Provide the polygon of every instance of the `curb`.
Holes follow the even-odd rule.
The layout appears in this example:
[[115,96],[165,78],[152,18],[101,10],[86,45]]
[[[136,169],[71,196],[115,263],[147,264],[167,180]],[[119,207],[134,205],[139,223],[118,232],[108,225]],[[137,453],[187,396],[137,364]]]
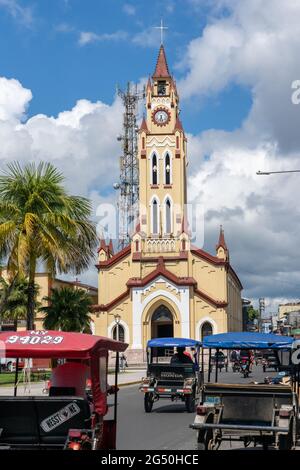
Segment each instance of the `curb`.
[[124,387],[126,386],[140,384],[141,382],[141,380],[136,381],[123,383],[118,383],[118,387],[121,388],[119,387]]

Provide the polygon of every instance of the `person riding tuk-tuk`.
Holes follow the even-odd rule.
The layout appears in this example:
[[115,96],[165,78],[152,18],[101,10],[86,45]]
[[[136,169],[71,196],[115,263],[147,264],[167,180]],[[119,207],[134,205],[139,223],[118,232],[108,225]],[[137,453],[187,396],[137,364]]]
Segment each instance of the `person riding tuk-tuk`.
[[[113,387],[107,385],[108,363],[108,351],[115,351],[117,362],[119,358],[119,353],[124,351],[128,345],[108,338],[87,334],[53,331],[36,330],[32,331],[0,332],[0,356],[16,358],[17,363],[15,381],[14,396],[0,396],[0,446],[10,449],[55,449],[78,450],[116,449],[117,386],[117,373],[115,373],[115,383]],[[53,370],[50,381],[49,396],[18,396],[17,392],[18,376],[18,358],[48,358],[58,363]],[[103,419],[108,411],[107,396],[110,392],[115,394],[114,418],[110,420]],[[88,378],[90,382],[90,396],[86,393],[85,386]]]
[[183,338],[158,338],[148,341],[147,346],[147,377],[143,378],[140,389],[144,394],[144,408],[147,413],[152,412],[153,404],[161,398],[167,398],[173,401],[179,400],[184,401],[187,412],[193,412],[195,408],[195,402],[198,397],[200,384],[199,353],[201,343],[195,340]]

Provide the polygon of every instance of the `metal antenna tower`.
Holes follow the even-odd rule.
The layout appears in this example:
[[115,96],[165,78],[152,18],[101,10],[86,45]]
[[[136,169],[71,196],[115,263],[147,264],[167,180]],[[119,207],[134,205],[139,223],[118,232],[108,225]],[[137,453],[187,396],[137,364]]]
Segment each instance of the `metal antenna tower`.
[[123,102],[125,108],[123,118],[123,134],[116,138],[122,142],[123,155],[120,158],[120,177],[119,182],[114,184],[114,188],[120,190],[118,203],[119,217],[119,236],[118,249],[120,250],[130,243],[131,234],[135,227],[131,227],[137,215],[139,196],[139,174],[137,150],[137,134],[138,128],[137,124],[138,106],[138,100],[145,98],[145,89],[138,91],[137,86],[129,83],[125,92],[118,88],[117,91]]

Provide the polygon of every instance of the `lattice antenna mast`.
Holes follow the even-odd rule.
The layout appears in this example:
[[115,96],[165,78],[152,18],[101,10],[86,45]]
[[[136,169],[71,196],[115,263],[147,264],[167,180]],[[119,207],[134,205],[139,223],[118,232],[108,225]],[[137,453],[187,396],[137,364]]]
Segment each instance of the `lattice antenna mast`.
[[138,108],[138,100],[145,98],[145,89],[138,91],[137,86],[129,83],[125,92],[118,88],[118,94],[121,98],[124,104],[123,127],[123,134],[118,136],[118,140],[122,142],[122,147],[123,153],[120,159],[120,178],[118,183],[114,184],[114,189],[120,189],[118,206],[119,214],[119,237],[118,248],[120,250],[130,243],[131,239],[131,235],[135,227],[132,226],[136,217],[138,211],[139,193],[139,172],[137,150],[137,134],[138,128],[137,124]]

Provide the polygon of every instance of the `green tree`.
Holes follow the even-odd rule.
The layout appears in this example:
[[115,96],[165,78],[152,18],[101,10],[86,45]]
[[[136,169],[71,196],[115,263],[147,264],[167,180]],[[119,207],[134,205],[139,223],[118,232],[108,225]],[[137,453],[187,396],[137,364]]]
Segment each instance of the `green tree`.
[[[23,320],[27,318],[28,290],[28,280],[25,278],[19,277],[14,280],[13,284],[7,281],[2,277],[0,277],[0,299],[1,304],[0,313],[0,317],[1,321],[6,319],[13,321],[15,330],[17,330],[18,321]],[[35,300],[37,307],[38,305],[36,299],[38,292],[39,286],[35,284]]]
[[35,274],[38,262],[43,264],[48,272],[54,276],[56,272],[65,273],[72,271],[77,274],[88,267],[94,254],[97,241],[95,226],[91,221],[91,202],[86,198],[69,195],[63,185],[64,177],[52,164],[41,162],[37,166],[33,163],[21,167],[19,163],[8,164],[7,170],[0,176],[0,257],[7,260],[7,270],[16,277],[21,276],[28,276],[27,329],[33,329],[35,304],[34,292]]
[[90,325],[91,319],[89,315],[89,311],[92,304],[92,301],[88,294],[82,289],[73,289],[69,287],[67,287],[60,289],[52,288],[50,296],[43,299],[49,303],[49,305],[40,308],[39,310],[45,314],[44,321],[43,323],[46,330],[56,330],[80,332],[90,332]]
[[248,316],[248,320],[251,321],[255,320],[255,319],[259,318],[259,312],[256,308],[255,310],[251,304],[248,308],[247,312]]

